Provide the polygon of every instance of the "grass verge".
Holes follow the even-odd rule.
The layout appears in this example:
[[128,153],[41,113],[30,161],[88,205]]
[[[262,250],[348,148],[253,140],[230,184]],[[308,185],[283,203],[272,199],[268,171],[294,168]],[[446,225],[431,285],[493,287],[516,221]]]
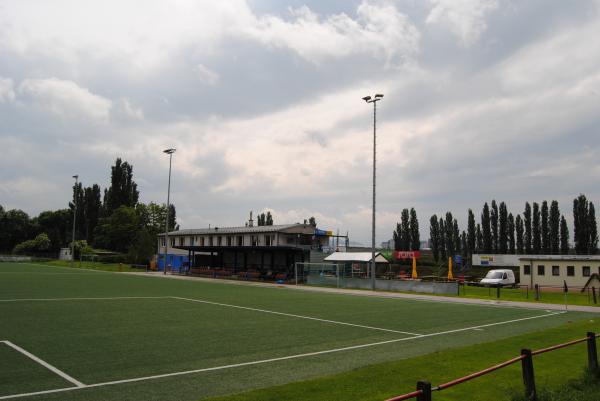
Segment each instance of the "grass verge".
[[[374,365],[339,374],[217,398],[208,399],[213,401],[328,400],[333,401],[340,400],[382,400],[414,390],[417,381],[425,379],[431,382],[434,386],[488,367],[518,355],[520,348],[537,349],[585,336],[586,331],[599,331],[598,323],[592,320],[585,320],[542,331],[517,336],[502,340],[443,351],[400,361]],[[549,400],[600,400],[600,386],[596,379],[580,378],[587,361],[586,347],[584,343],[534,357],[536,381],[541,395],[565,394],[570,397],[567,387],[575,389],[586,396],[579,398],[545,398]],[[517,394],[523,390],[520,365],[515,364],[499,371],[434,394],[435,401],[460,399],[506,401],[516,400]]]
[[[105,263],[85,261],[75,261],[73,264],[73,268],[77,269],[92,270],[108,271],[117,272],[136,272],[145,271],[145,269],[138,269],[131,268],[130,264],[121,263]],[[69,261],[59,260],[51,260],[53,261],[38,262],[35,264],[41,264],[50,266],[61,267],[66,267],[70,269],[71,265]]]

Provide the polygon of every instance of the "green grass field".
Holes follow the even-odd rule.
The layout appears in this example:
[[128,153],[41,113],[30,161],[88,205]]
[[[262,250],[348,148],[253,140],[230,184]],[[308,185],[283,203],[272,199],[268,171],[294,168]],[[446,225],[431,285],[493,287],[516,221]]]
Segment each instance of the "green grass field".
[[[89,400],[196,400],[340,374],[373,365],[390,363],[467,346],[500,340],[536,331],[564,327],[567,322],[590,320],[590,314],[569,312],[565,313],[536,310],[308,292],[269,286],[253,286],[214,282],[181,280],[43,265],[1,263],[0,268],[0,399]],[[398,384],[398,389],[415,386],[411,380]]]

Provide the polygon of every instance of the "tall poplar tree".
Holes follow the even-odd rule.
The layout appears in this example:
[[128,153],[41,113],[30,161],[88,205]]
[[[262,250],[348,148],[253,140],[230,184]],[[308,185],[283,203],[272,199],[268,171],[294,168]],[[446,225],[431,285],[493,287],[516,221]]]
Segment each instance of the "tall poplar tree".
[[524,229],[524,249],[526,254],[532,254],[532,213],[530,203],[526,202],[524,211],[523,215]]
[[499,246],[499,238],[498,236],[499,232],[498,227],[499,229],[499,216],[498,207],[495,200],[492,200],[491,204],[490,219],[491,227],[492,245],[491,243],[492,252],[497,253]]
[[452,257],[455,253],[454,227],[454,220],[451,212],[447,212],[444,226],[446,233],[446,249],[447,257]]
[[589,245],[589,234],[588,227],[589,223],[588,210],[588,202],[585,195],[581,194],[576,198],[574,200],[573,205],[574,227],[574,236],[575,250],[577,254],[587,254]]
[[588,254],[596,254],[598,245],[598,237],[597,222],[595,216],[595,209],[593,203],[589,202],[587,223],[588,229]]
[[511,254],[515,254],[516,249],[515,238],[515,221],[513,216],[512,213],[509,213],[507,221],[508,241],[508,253]]
[[547,200],[543,200],[541,208],[540,228],[541,236],[541,253],[546,254],[546,255],[550,253],[550,241],[549,218],[549,212]]
[[501,254],[506,254],[508,250],[508,213],[507,208],[505,202],[501,202],[499,206],[499,218],[498,231],[497,252]]
[[430,240],[432,251],[433,256],[435,261],[438,262],[440,255],[440,232],[438,220],[437,216],[435,214],[430,217]]
[[560,250],[560,232],[559,234],[560,226],[560,213],[558,203],[555,199],[551,203],[549,215],[549,231],[550,253],[553,254],[559,254]]
[[466,252],[468,256],[472,255],[475,251],[476,247],[476,226],[475,219],[473,211],[470,208],[468,211],[468,216],[467,239],[467,248]]
[[413,207],[410,210],[410,250],[415,251],[420,249],[420,240],[419,225],[416,211]]
[[569,232],[566,220],[564,216],[564,215],[561,216],[560,225],[560,253],[563,255],[568,255],[569,253]]
[[439,220],[439,226],[440,256],[442,261],[446,260],[447,253],[446,246],[446,229],[443,216],[440,216],[438,222]]
[[483,208],[481,219],[481,228],[483,240],[483,253],[492,253],[492,239],[491,232],[490,213],[489,208],[487,202],[485,202]]
[[516,219],[515,220],[516,242],[516,253],[518,254],[522,254],[525,252],[524,245],[524,228],[523,221],[520,215],[517,215]]
[[481,253],[484,248],[483,236],[479,222],[476,226],[476,251],[477,253]]
[[133,179],[133,166],[126,162],[122,162],[121,158],[117,158],[114,166],[111,167],[111,186],[105,191],[104,202],[106,214],[109,215],[120,206],[135,207],[138,201],[139,196],[139,192],[137,189],[137,185]]
[[540,220],[541,216],[540,215],[539,204],[536,202],[533,203],[532,222],[532,250],[533,254],[539,254],[541,250],[541,227]]
[[455,218],[453,221],[453,230],[454,250],[454,254],[462,254],[462,246],[460,233],[457,220]]
[[405,251],[410,250],[410,219],[409,210],[406,208],[401,211],[401,220],[400,243],[400,250]]

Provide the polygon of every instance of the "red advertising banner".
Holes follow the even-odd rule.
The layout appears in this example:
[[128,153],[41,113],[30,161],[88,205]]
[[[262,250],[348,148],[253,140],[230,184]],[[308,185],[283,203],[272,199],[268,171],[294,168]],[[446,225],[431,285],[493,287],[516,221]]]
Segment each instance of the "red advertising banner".
[[420,256],[421,256],[420,251],[394,251],[393,255],[394,259],[411,259],[414,257],[419,260]]

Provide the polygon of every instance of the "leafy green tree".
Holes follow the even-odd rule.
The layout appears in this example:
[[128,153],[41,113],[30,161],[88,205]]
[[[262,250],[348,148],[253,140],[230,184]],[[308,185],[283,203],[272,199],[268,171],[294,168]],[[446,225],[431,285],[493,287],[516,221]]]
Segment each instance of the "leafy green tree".
[[102,206],[101,197],[101,192],[100,187],[96,184],[94,184],[90,187],[86,187],[83,191],[83,219],[82,217],[84,237],[88,243],[93,243],[94,239],[93,234],[99,220]]
[[57,251],[61,248],[67,246],[70,240],[72,224],[72,212],[68,209],[61,209],[54,211],[43,211],[35,218],[33,223],[37,226],[38,232],[46,232],[51,242],[50,249],[52,251]]
[[469,248],[467,242],[467,233],[463,230],[460,237],[461,239],[461,254],[464,260],[464,263],[466,263],[468,256],[468,250]]
[[526,254],[532,254],[532,213],[530,204],[526,201],[524,212],[523,214],[524,218],[524,246]]
[[85,234],[84,207],[84,192],[82,183],[78,181],[77,185],[73,185],[72,200],[69,204],[70,213],[73,214],[75,208],[75,204],[77,204],[76,219],[75,234],[75,238],[83,238]]
[[[440,257],[440,229],[437,216],[435,214],[430,217],[430,240],[432,252],[435,261],[438,262]],[[400,225],[397,223],[397,230],[399,230]],[[395,231],[394,236],[396,240],[397,234]]]
[[467,247],[466,252],[468,257],[474,253],[476,248],[476,226],[475,219],[473,211],[470,208],[468,211],[468,216],[467,239]]
[[516,242],[516,253],[518,254],[522,254],[525,252],[524,245],[524,224],[522,219],[520,215],[517,215],[516,219],[515,220]]
[[105,210],[107,215],[110,214],[121,206],[124,206],[133,208],[138,203],[139,193],[137,189],[137,185],[133,179],[133,166],[126,162],[122,162],[121,158],[117,158],[114,166],[111,167],[111,186],[105,191],[104,202]]
[[515,220],[511,212],[510,214],[509,212],[507,221],[508,241],[508,253],[511,254],[515,254],[516,249],[515,236]]
[[7,252],[11,252],[16,245],[34,236],[35,228],[32,224],[28,214],[21,210],[17,209],[12,209],[3,212],[0,216],[0,251]]
[[496,251],[501,254],[506,254],[508,249],[507,250],[508,242],[508,221],[507,208],[505,202],[500,202],[499,208],[498,227],[498,235],[497,246]]
[[18,254],[32,254],[40,252],[44,252],[50,250],[51,242],[49,238],[46,233],[41,233],[32,240],[28,240],[20,243],[13,248],[13,253]]
[[549,217],[549,231],[550,253],[553,254],[559,254],[560,250],[560,237],[559,233],[560,229],[560,213],[558,203],[555,199],[551,203]]
[[482,251],[485,253],[491,253],[493,248],[492,247],[492,237],[491,230],[490,213],[489,208],[487,202],[485,202],[483,208],[481,219],[481,226],[483,241],[483,247]]
[[96,241],[96,245],[103,248],[119,252],[127,252],[135,238],[137,232],[140,228],[140,224],[138,215],[132,207],[121,206],[109,216],[101,219],[96,229],[95,235]]
[[545,254],[549,254],[551,246],[550,245],[549,215],[549,211],[548,204],[546,200],[542,201],[541,212],[540,226],[541,238],[541,253]]
[[135,237],[128,250],[128,258],[129,262],[137,264],[147,264],[150,260],[155,252],[155,241],[156,237],[150,233],[147,229],[141,229],[136,232]]
[[266,219],[265,224],[265,225],[270,226],[274,225],[273,224],[273,217],[270,211],[267,211]]
[[587,223],[588,227],[587,232],[588,230],[588,254],[596,254],[598,245],[598,237],[597,224],[595,216],[595,210],[593,202],[589,202]]
[[574,227],[574,234],[575,250],[577,254],[588,254],[590,250],[590,226],[591,220],[589,216],[589,203],[585,195],[581,194],[576,198],[574,200],[573,205]]
[[498,227],[499,229],[499,216],[498,207],[495,200],[492,200],[491,205],[490,217],[491,231],[492,242],[491,243],[491,251],[495,253],[498,252],[499,244],[499,235],[498,237],[499,232]]
[[413,207],[410,210],[410,250],[416,251],[420,249],[420,238],[419,225],[416,211]]
[[453,243],[454,254],[452,255],[462,254],[462,246],[460,233],[457,220],[453,219]]
[[564,216],[565,215],[561,215],[560,226],[560,253],[564,255],[568,255],[569,253],[569,231],[566,220]]
[[318,226],[317,225],[316,218],[313,216],[312,215],[309,219],[309,225],[313,226],[314,227]]
[[264,226],[266,218],[265,217],[265,213],[262,213],[257,215],[257,225],[260,226]]

